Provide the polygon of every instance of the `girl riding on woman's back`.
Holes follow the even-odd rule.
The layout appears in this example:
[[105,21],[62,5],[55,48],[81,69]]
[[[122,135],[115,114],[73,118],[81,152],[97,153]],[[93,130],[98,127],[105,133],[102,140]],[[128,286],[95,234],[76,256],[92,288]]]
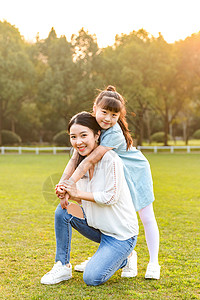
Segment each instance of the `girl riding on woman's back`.
[[[150,259],[145,276],[147,278],[160,279],[160,267],[158,263],[159,241],[159,232],[156,220],[154,214],[152,202],[154,201],[153,185],[150,167],[148,162],[144,155],[138,150],[132,146],[133,142],[130,134],[126,120],[126,115],[125,100],[112,86],[108,86],[106,90],[101,92],[100,93],[95,100],[93,110],[97,121],[102,129],[100,139],[100,145],[85,159],[81,163],[77,169],[75,170],[74,166],[76,158],[76,153],[74,153],[72,158],[68,164],[58,185],[56,192],[61,199],[61,206],[66,209],[67,205],[67,201],[68,197],[62,198],[65,192],[64,189],[68,186],[72,185],[80,179],[87,171],[91,166],[99,161],[108,150],[114,150],[122,160],[124,168],[125,177],[129,187],[135,209],[139,214],[145,230],[145,235],[150,257]],[[129,270],[128,266],[122,271],[122,276],[127,277],[133,277],[137,275],[137,269],[133,272]]]

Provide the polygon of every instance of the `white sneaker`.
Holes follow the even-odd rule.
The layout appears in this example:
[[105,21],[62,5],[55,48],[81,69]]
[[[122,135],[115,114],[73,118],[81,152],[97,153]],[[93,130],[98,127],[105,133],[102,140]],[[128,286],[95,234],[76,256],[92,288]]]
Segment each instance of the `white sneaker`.
[[41,279],[41,283],[44,284],[55,284],[65,280],[69,280],[72,276],[72,267],[70,263],[70,267],[65,266],[67,265],[61,265],[63,264],[59,261],[56,263],[55,263],[51,271],[50,271],[44,275]]
[[121,277],[133,277],[137,276],[137,252],[134,250],[133,250],[130,257],[128,257],[127,265],[122,269]]
[[91,257],[87,257],[89,258],[80,264],[75,266],[74,269],[75,271],[84,272],[85,268]]
[[147,270],[145,276],[146,279],[160,279],[160,268],[159,264],[149,263],[147,267]]

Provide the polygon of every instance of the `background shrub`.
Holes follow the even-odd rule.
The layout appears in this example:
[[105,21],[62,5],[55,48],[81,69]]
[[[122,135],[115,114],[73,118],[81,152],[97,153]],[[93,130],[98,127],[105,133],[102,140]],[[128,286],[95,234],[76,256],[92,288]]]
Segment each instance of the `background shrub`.
[[[151,136],[151,140],[155,142],[162,143],[164,143],[164,139],[165,133],[163,132],[157,132],[152,135]],[[168,140],[170,140],[170,135],[168,135]]]
[[3,130],[1,131],[2,135],[2,145],[10,145],[19,144],[21,143],[21,139],[20,136],[13,132],[8,130]]
[[53,143],[57,145],[58,146],[71,146],[69,136],[66,131],[67,130],[62,130],[64,131],[61,131],[54,136],[53,139]]
[[196,139],[200,139],[200,129],[196,130],[193,134],[193,138]]

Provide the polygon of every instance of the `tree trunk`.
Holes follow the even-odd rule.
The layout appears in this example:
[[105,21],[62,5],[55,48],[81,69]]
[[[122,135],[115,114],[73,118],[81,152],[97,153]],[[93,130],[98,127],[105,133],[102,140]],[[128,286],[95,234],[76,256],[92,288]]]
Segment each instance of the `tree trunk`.
[[150,123],[149,110],[146,110],[145,114],[146,112],[146,119],[147,131],[148,139],[148,143],[151,144],[151,128]]
[[188,145],[188,137],[189,139],[188,134],[188,126],[187,121],[184,121],[183,124],[183,140],[185,141],[185,145]]
[[0,147],[2,144],[2,134],[3,120],[1,119],[3,119],[2,104],[1,99],[0,102]]
[[164,127],[164,134],[165,132],[164,139],[164,145],[167,146],[168,146],[168,139],[169,127],[168,114],[165,114]]
[[15,132],[15,121],[13,117],[11,120],[11,130],[14,134]]
[[167,146],[168,146],[168,142],[169,126],[169,115],[167,103],[167,100],[165,100],[165,109],[164,124],[164,145]]
[[138,143],[141,147],[142,146],[143,140],[144,125],[143,116],[143,111],[140,111],[139,114],[139,127],[140,125],[139,129],[140,127],[139,132],[139,138]]

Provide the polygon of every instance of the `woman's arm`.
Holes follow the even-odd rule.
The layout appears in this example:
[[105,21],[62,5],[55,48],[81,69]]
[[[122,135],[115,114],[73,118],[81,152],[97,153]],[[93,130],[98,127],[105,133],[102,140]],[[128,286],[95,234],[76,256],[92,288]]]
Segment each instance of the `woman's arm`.
[[75,151],[74,149],[73,154],[66,167],[64,171],[58,184],[57,184],[55,189],[56,191],[57,196],[61,199],[63,199],[66,193],[66,192],[63,188],[63,184],[64,184],[66,179],[67,181],[70,178],[74,171],[76,167],[76,165],[78,158],[78,154],[76,150]]
[[75,170],[76,165],[78,158],[78,154],[76,150],[75,151],[74,149],[73,154],[66,167],[63,173],[59,182],[59,184],[61,184],[66,180],[67,180],[71,177]]
[[80,164],[76,169],[73,174],[69,179],[74,181],[72,182],[76,182],[81,179],[92,166],[92,165],[97,163],[104,155],[107,151],[114,149],[112,148],[99,145],[95,150],[93,150],[91,154],[83,160]]
[[75,149],[73,152],[73,154],[66,167],[64,171],[58,184],[56,185],[55,190],[57,196],[60,200],[61,207],[64,209],[67,209],[68,204],[69,196],[66,192],[66,191],[63,187],[65,180],[68,180],[73,173],[75,169],[77,160],[78,158],[78,154]]
[[64,184],[64,186],[68,194],[70,199],[76,201],[80,204],[80,201],[83,200],[94,202],[95,202],[94,200],[93,193],[89,192],[85,192],[77,189],[76,184],[77,183],[71,182],[66,183],[68,184]]

